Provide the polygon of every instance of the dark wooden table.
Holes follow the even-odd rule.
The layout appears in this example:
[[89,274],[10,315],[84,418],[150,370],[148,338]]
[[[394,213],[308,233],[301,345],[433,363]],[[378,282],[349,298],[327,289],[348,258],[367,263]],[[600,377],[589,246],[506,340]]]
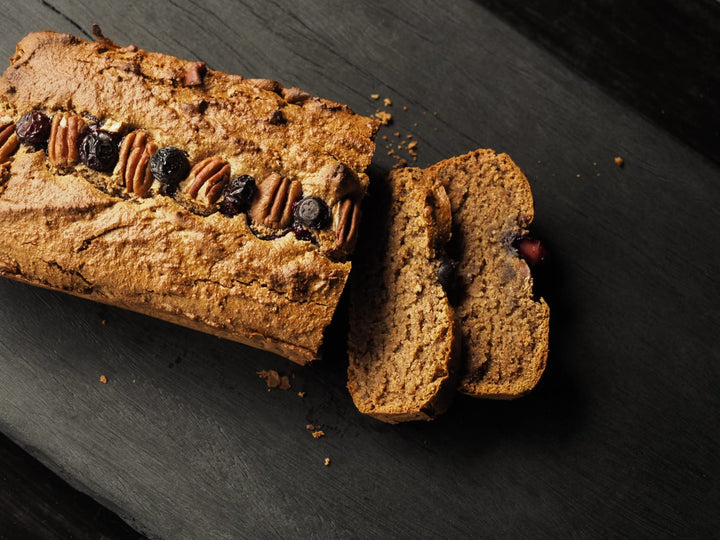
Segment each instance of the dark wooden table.
[[[47,28],[87,37],[93,22],[115,41],[205,62],[212,68],[248,76],[274,78],[371,114],[381,107],[393,114],[393,124],[382,130],[371,175],[378,178],[395,163],[396,132],[418,141],[418,166],[483,146],[508,152],[529,176],[536,198],[535,233],[544,239],[554,256],[538,282],[553,311],[549,367],[536,392],[516,402],[485,402],[459,398],[449,413],[435,423],[387,426],[357,414],[344,388],[343,328],[337,325],[329,359],[302,369],[280,358],[133,314],[4,280],[0,282],[0,470],[0,538],[220,538],[711,537],[719,530],[720,472],[720,296],[720,4],[714,0],[595,1],[320,2],[240,1],[77,2],[50,1],[5,4],[0,22],[0,51],[6,58],[26,32]],[[292,391],[268,391],[255,372],[270,368],[291,376]],[[305,428],[308,423],[323,425],[326,437],[315,440]],[[376,93],[393,101],[388,108],[369,97]]]

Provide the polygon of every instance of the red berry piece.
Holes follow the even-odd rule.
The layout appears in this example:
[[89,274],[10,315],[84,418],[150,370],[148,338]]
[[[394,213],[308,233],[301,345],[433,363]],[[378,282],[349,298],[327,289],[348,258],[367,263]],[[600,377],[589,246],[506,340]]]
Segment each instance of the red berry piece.
[[518,240],[515,245],[519,255],[527,262],[529,266],[535,266],[544,261],[547,255],[547,251],[539,240],[529,237],[523,237]]

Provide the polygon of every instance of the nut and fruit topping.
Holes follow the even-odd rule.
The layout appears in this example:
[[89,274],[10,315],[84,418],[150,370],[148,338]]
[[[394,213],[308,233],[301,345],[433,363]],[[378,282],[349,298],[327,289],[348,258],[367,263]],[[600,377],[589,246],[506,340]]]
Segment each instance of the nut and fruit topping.
[[78,142],[86,127],[84,120],[79,116],[66,113],[58,113],[52,118],[51,128],[48,145],[48,159],[53,166],[63,168],[71,167],[77,164],[79,160]]
[[293,215],[296,221],[303,226],[314,229],[321,229],[326,227],[329,223],[330,211],[326,203],[321,199],[317,197],[306,197],[295,203]]
[[188,178],[181,184],[181,188],[191,197],[207,204],[214,204],[219,199],[228,180],[230,175],[230,164],[219,157],[211,157],[203,160],[196,164],[191,170]]
[[15,129],[20,142],[27,145],[39,146],[45,144],[50,136],[51,124],[50,118],[45,114],[39,111],[31,111],[23,115],[18,121]]
[[188,176],[191,168],[186,153],[172,146],[167,146],[158,150],[151,159],[151,167],[152,175],[159,181],[174,187],[182,180]]
[[272,173],[258,185],[258,196],[254,199],[249,212],[251,219],[256,223],[272,228],[286,228],[292,223],[293,206],[295,202],[301,195],[302,187],[299,181],[291,181],[287,178],[282,178],[278,173]]
[[350,251],[356,240],[359,225],[360,215],[359,205],[352,198],[347,198],[340,203],[334,249],[340,251]]
[[90,168],[102,172],[107,172],[112,171],[118,159],[118,150],[117,145],[110,134],[102,131],[89,131],[80,144],[79,155],[82,162]]
[[539,240],[527,236],[521,238],[515,243],[515,247],[520,255],[530,266],[534,266],[544,261],[547,255],[547,251],[546,250]]
[[6,163],[10,157],[17,149],[19,145],[19,141],[15,131],[15,124],[11,121],[8,123],[4,124],[0,131],[0,165]]
[[220,211],[228,217],[232,217],[240,213],[247,212],[250,206],[250,202],[256,190],[256,186],[255,179],[249,175],[242,175],[231,180],[226,186],[223,192],[223,199],[220,206]]
[[116,169],[120,182],[129,193],[133,193],[140,197],[145,197],[148,193],[153,181],[153,177],[150,168],[150,159],[157,150],[157,146],[149,135],[143,131],[138,130],[130,133],[125,137],[120,148],[118,163]]

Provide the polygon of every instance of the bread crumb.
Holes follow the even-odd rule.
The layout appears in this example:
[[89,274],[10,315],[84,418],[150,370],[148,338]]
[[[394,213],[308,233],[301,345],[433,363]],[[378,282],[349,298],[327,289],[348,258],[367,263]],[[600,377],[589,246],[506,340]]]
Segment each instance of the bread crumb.
[[136,379],[133,379],[132,382],[134,385],[136,383]]
[[392,102],[389,97],[388,99],[387,97],[385,98],[384,99],[384,105],[387,107],[392,105]]
[[281,376],[276,370],[262,370],[257,372],[257,374],[260,378],[265,379],[268,389],[269,390],[273,388],[278,388],[282,390],[287,390],[291,388],[290,380],[286,375]]
[[325,436],[325,432],[321,430],[315,430],[317,431],[313,431],[312,434],[313,438],[317,439],[322,437]]
[[386,112],[387,111],[380,111],[375,114],[375,117],[380,121],[382,125],[389,125],[392,120],[392,116],[391,114]]
[[298,391],[298,395],[300,398],[304,398],[306,394],[304,391],[300,391],[299,393]]
[[418,141],[413,141],[408,144],[408,149],[412,149],[418,146]]
[[396,132],[395,131],[394,136],[399,137],[401,136],[401,133],[400,132]]
[[108,380],[106,376],[104,375],[100,375],[99,379],[102,384],[107,384]]
[[577,178],[581,178],[581,174],[579,173],[577,174],[576,175]]
[[403,111],[407,111],[408,109],[408,107],[407,106],[403,106]]
[[306,424],[305,428],[308,430],[314,430],[315,428],[316,427],[312,424]]
[[104,319],[101,320],[101,325],[106,325],[107,323],[108,322]]
[[331,461],[329,457],[326,457],[324,461],[324,464],[326,467],[330,465]]
[[379,99],[380,95],[378,94],[371,94],[371,99],[375,100]]
[[615,164],[620,167],[623,167],[624,165],[624,160],[622,157],[618,156],[617,155],[614,159]]

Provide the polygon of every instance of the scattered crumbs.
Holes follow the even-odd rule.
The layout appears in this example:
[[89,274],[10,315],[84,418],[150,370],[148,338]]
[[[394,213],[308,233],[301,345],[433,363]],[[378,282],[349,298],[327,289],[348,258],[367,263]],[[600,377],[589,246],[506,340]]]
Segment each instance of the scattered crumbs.
[[391,114],[386,112],[387,111],[378,111],[375,115],[376,118],[380,121],[382,125],[389,125],[392,120],[392,116]]
[[408,109],[408,107],[407,106],[403,106],[403,111],[407,111]]
[[438,113],[435,111],[431,114],[433,114],[433,116],[437,116]]
[[383,135],[382,138],[385,141],[389,140],[388,139],[387,135]]
[[624,160],[622,157],[618,156],[617,155],[614,159],[615,164],[620,167],[622,167],[624,164]]
[[330,457],[326,457],[324,461],[324,464],[326,467],[330,465],[331,462]]
[[408,144],[408,149],[413,149],[418,146],[418,141],[413,141]]
[[413,125],[414,127],[418,127],[418,123],[414,123]]
[[401,136],[401,133],[400,132],[396,132],[395,131],[394,136],[399,137]]
[[287,390],[291,388],[290,380],[286,375],[280,376],[278,372],[274,370],[262,370],[257,372],[257,375],[261,378],[265,380],[269,391],[273,388],[278,388],[282,390]]
[[389,97],[388,99],[386,96],[383,101],[385,106],[387,107],[392,105],[392,102]]
[[104,319],[101,320],[101,325],[106,325],[107,323],[108,322]]
[[133,379],[132,382],[134,385],[136,383],[136,379]]
[[375,100],[379,99],[380,95],[378,94],[371,94],[371,99]]
[[389,156],[394,154],[394,150],[392,149],[391,149],[387,152],[387,156],[388,154]]
[[407,139],[412,139],[413,137],[413,135],[412,134],[408,134],[407,137]]
[[597,166],[597,162],[593,162],[593,166]]
[[581,178],[581,174],[579,173],[577,174],[576,175],[577,178]]
[[305,426],[307,430],[314,430],[315,428],[316,427],[312,424],[306,424],[306,426]]
[[298,391],[298,395],[300,398],[304,398],[306,394],[304,391],[300,391],[299,393]]
[[106,376],[104,375],[100,375],[99,379],[102,384],[107,384],[108,380]]
[[317,431],[313,431],[312,434],[313,438],[317,439],[322,437],[325,436],[325,432],[321,430],[315,430]]
[[540,164],[543,162],[540,160],[538,160],[537,163]]
[[599,172],[595,175],[599,177],[600,175],[601,177],[601,172],[600,174]]

